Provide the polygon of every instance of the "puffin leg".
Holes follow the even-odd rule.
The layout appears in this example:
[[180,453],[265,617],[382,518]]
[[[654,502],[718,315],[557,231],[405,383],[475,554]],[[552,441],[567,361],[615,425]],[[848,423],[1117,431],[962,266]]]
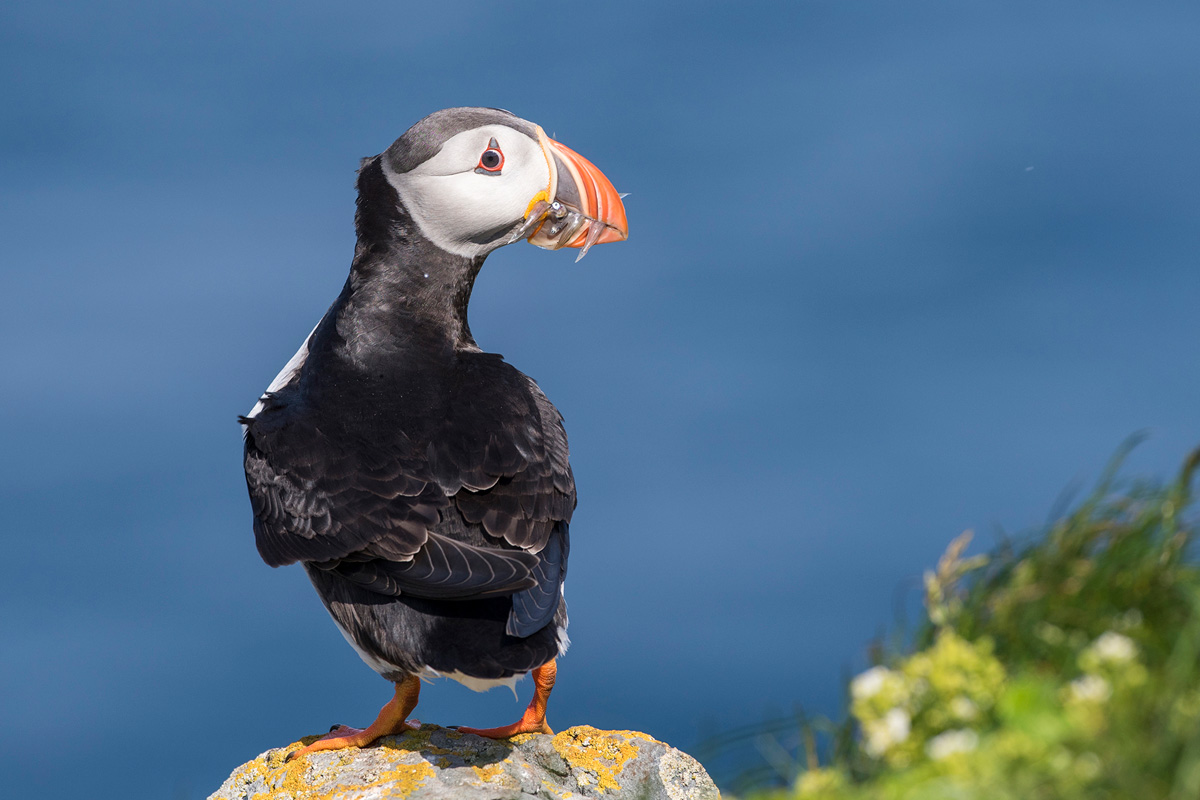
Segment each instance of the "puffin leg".
[[495,739],[501,739],[525,733],[535,733],[554,734],[545,720],[548,698],[554,686],[557,670],[556,663],[554,659],[532,671],[535,687],[534,696],[520,720],[512,725],[487,729],[479,729],[459,726],[457,731]]
[[383,736],[402,733],[419,728],[421,723],[417,720],[407,720],[408,716],[417,705],[420,691],[420,679],[415,675],[409,675],[395,685],[395,695],[380,711],[375,721],[365,730],[342,725],[337,726],[326,736],[288,755],[288,761],[298,756],[318,751],[351,747],[363,747]]

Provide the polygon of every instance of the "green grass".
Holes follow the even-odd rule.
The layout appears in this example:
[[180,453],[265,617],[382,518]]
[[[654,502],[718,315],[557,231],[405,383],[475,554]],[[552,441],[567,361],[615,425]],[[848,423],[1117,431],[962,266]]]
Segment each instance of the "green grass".
[[752,798],[987,800],[1091,800],[1137,798],[1194,799],[1200,796],[1200,571],[1192,545],[1197,532],[1190,511],[1192,477],[1200,458],[1197,450],[1171,485],[1116,484],[1117,460],[1093,495],[1024,545],[1007,545],[985,556],[963,557],[970,535],[954,540],[936,568],[925,575],[926,615],[909,647],[880,653],[877,666],[850,681],[848,714],[841,725],[802,723],[795,779],[788,788],[745,793]]

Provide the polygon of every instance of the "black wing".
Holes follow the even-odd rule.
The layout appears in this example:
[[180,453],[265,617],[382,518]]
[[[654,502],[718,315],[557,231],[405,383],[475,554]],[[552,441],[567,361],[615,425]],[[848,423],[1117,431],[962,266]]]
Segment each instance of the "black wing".
[[562,418],[533,382],[495,356],[475,353],[462,357],[460,367],[417,402],[421,413],[398,405],[373,407],[369,425],[362,414],[328,413],[302,394],[299,380],[263,400],[263,409],[246,421],[245,467],[258,549],[272,567],[304,560],[381,594],[456,599],[518,593],[511,625],[523,630],[553,614],[566,563],[566,526],[576,503]]

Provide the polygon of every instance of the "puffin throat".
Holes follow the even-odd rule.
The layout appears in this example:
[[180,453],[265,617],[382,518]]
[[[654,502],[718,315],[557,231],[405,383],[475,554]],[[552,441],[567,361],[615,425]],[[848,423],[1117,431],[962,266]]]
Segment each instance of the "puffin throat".
[[378,157],[366,161],[359,172],[357,209],[355,219],[357,242],[349,277],[335,305],[338,331],[344,340],[364,344],[355,350],[379,348],[382,353],[415,345],[436,349],[439,344],[456,349],[476,347],[467,322],[468,306],[474,283],[485,257],[470,258],[445,251],[425,236],[384,174]]

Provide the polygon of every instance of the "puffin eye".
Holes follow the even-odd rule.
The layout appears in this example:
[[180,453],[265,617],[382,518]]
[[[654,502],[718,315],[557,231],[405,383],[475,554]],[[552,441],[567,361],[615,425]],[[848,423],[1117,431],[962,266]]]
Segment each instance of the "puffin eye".
[[497,141],[494,137],[490,139],[488,148],[482,153],[477,166],[474,171],[479,174],[500,175],[504,161],[504,156]]

